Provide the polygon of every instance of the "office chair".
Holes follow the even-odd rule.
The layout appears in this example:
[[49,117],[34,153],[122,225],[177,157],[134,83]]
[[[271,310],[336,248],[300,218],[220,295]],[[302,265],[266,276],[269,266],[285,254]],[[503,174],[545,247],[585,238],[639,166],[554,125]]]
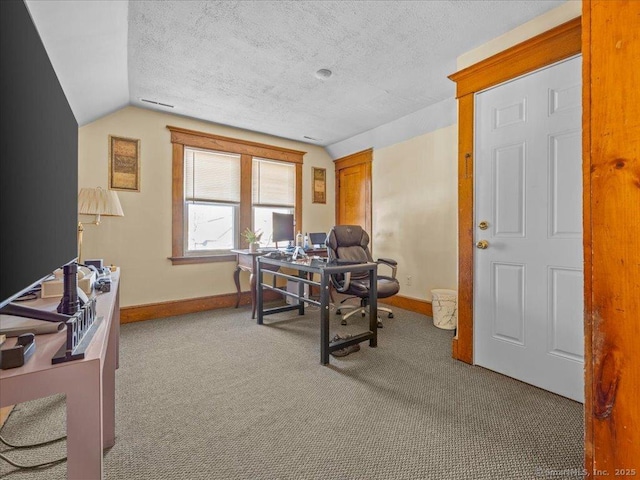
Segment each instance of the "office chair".
[[[329,261],[341,260],[363,262],[374,262],[368,247],[369,241],[369,236],[360,226],[352,225],[339,225],[332,228],[327,237],[326,244]],[[340,305],[336,313],[341,314],[343,309],[355,309],[342,317],[342,325],[346,325],[349,317],[359,312],[364,316],[367,308],[367,302],[369,294],[369,280],[368,273],[350,273],[331,276],[331,283],[338,292],[360,298],[360,306],[350,305]],[[391,259],[381,258],[374,263],[385,265],[391,268],[391,276],[378,275],[377,282],[377,298],[386,298],[399,293],[399,283],[396,278],[397,262]],[[393,318],[393,312],[388,307],[378,307],[379,311],[388,312],[388,318]],[[378,318],[378,328],[382,328],[382,323]]]

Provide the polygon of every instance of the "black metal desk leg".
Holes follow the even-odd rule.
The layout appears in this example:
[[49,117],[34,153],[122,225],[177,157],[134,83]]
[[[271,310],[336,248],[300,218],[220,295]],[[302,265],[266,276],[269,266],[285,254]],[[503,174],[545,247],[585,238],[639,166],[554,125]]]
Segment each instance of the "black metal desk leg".
[[252,319],[255,318],[255,312],[257,303],[256,298],[256,277],[255,272],[253,269],[250,274],[250,289],[251,293],[252,309]]
[[[303,282],[298,282],[298,293],[299,301],[298,299],[299,305],[299,315],[304,315],[305,311],[305,302],[301,300],[304,296],[304,290],[305,284],[301,283]],[[306,279],[307,277],[307,273],[301,270],[299,271],[298,272],[298,277]]]
[[329,363],[329,338],[330,334],[329,329],[330,310],[329,280],[328,276],[323,272],[321,275],[320,309],[321,331],[321,364],[325,365]]
[[257,302],[257,324],[262,325],[263,323],[263,286],[262,288],[263,280],[263,271],[261,265],[259,261],[257,261],[257,281],[255,286],[256,292]]
[[369,313],[370,329],[373,333],[373,337],[369,341],[370,347],[377,347],[377,275],[377,265],[371,269],[369,273],[370,277],[369,304]]

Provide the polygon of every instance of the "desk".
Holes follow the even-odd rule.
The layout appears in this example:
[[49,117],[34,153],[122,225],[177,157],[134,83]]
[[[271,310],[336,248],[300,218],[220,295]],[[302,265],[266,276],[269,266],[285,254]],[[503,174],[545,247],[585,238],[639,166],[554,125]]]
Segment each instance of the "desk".
[[237,265],[234,271],[234,280],[237,291],[237,298],[235,308],[239,307],[241,296],[241,291],[239,275],[241,271],[247,271],[250,275],[250,287],[252,310],[252,314],[251,319],[255,318],[256,306],[256,281],[255,272],[257,271],[256,260],[259,256],[263,255],[267,252],[252,252],[247,249],[235,249],[230,252],[237,254]]
[[[252,314],[251,319],[255,318],[256,308],[256,278],[255,274],[257,271],[256,259],[268,252],[251,252],[247,249],[235,249],[230,251],[236,254],[237,258],[237,265],[233,275],[237,291],[237,298],[235,308],[238,308],[241,297],[241,291],[239,275],[241,270],[250,273],[250,286],[252,309]],[[327,256],[327,248],[311,248],[306,250],[307,255],[314,255],[323,257]],[[278,267],[270,270],[276,270],[280,267]]]
[[305,249],[305,253],[310,256],[316,256],[323,257],[323,258],[328,256],[327,248],[325,247],[311,247]]
[[[305,263],[288,260],[279,260],[262,257],[257,257],[257,298],[258,308],[257,324],[263,324],[264,316],[297,309],[300,315],[304,315],[304,306],[306,302],[320,307],[320,336],[321,364],[325,365],[329,363],[329,356],[331,352],[369,339],[370,347],[377,347],[377,263],[369,263],[348,264],[315,260]],[[330,343],[329,321],[330,311],[330,275],[349,272],[368,272],[371,286],[369,293],[369,331],[357,334],[348,339]],[[272,308],[264,310],[263,293],[264,288],[275,290],[299,300],[299,304]],[[298,294],[293,294],[263,282],[263,275],[266,270],[275,276],[298,282]],[[305,284],[320,287],[320,301],[304,297],[303,290]],[[298,271],[298,276],[289,275],[278,271],[281,267]],[[316,282],[308,278],[312,274],[318,274],[321,282]]]
[[[66,340],[66,332],[36,336],[36,351],[23,367],[0,371],[0,407],[7,406],[60,393],[66,394],[67,434],[67,478],[80,480],[101,479],[103,475],[103,449],[113,446],[115,442],[115,371],[118,367],[119,349],[119,271],[112,274],[111,292],[98,294],[96,310],[97,316],[103,318],[86,352],[84,359],[52,365],[50,360]],[[56,298],[24,302],[20,305],[38,308],[54,310],[60,300]],[[16,338],[9,338],[6,346],[15,345]]]

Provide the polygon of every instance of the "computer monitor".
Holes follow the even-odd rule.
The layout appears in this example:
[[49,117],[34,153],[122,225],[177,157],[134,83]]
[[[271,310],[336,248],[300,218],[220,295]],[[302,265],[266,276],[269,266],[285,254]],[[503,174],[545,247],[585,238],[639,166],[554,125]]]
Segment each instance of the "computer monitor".
[[316,245],[320,246],[324,245],[326,240],[327,234],[323,232],[318,232],[320,233],[309,233],[309,240],[312,245]]
[[294,214],[286,214],[273,212],[272,215],[273,237],[272,239],[274,242],[293,241],[295,237],[294,228]]

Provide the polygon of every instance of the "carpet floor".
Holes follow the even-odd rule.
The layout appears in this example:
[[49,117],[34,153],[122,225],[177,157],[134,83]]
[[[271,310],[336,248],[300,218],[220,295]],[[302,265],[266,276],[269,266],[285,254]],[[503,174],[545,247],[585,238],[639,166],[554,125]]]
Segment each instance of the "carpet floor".
[[[451,332],[435,328],[428,317],[395,308],[395,319],[385,319],[376,349],[363,342],[359,351],[342,358],[331,357],[331,366],[320,366],[319,315],[311,309],[303,318],[287,313],[265,318],[269,325],[258,326],[245,308],[219,310],[122,325],[120,368],[117,373],[116,445],[104,454],[104,478],[116,480],[149,479],[501,479],[582,478],[583,454],[583,405],[482,368],[451,360]],[[2,430],[2,437],[16,443],[33,443],[65,434],[65,397],[57,396],[18,405]],[[0,460],[0,479],[65,479],[66,463],[33,471],[19,471]],[[13,460],[33,464],[65,455],[64,441],[50,446],[27,450],[0,449]],[[341,326],[337,317],[332,315],[331,334],[364,331],[367,320],[354,317],[348,326]]]

